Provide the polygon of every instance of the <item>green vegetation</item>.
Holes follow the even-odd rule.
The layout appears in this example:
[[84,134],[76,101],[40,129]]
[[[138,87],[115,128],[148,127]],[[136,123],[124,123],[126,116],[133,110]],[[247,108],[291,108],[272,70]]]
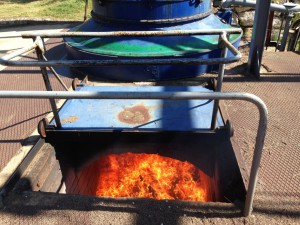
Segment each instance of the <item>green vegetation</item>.
[[[34,18],[37,19],[48,19],[71,20],[83,20],[84,12],[85,0],[0,0],[0,19],[18,19],[23,18],[30,19]],[[91,7],[91,3],[89,0],[89,8],[87,12],[87,16],[90,16]]]

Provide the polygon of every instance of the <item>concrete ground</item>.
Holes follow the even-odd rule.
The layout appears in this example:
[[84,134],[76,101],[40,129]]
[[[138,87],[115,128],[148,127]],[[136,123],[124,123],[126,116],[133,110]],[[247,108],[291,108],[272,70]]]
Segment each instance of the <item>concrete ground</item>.
[[[241,215],[241,205],[211,203],[207,204],[183,202],[179,201],[161,201],[130,199],[114,199],[61,195],[51,193],[31,192],[10,192],[3,200],[0,213],[1,217],[0,224],[13,224],[17,223],[24,224],[73,224],[77,223],[84,224],[192,224],[300,224],[300,156],[299,152],[300,146],[300,132],[298,132],[300,125],[300,103],[299,99],[300,91],[299,85],[300,79],[300,73],[297,66],[300,59],[298,54],[288,54],[274,57],[275,53],[265,53],[263,64],[267,71],[262,76],[260,81],[245,74],[243,63],[248,60],[245,56],[240,63],[231,66],[226,70],[223,88],[224,91],[242,91],[254,93],[265,101],[269,110],[269,120],[268,131],[262,159],[259,182],[254,202],[254,209],[253,216],[245,218]],[[247,103],[226,100],[225,105],[227,113],[235,128],[235,135],[232,139],[233,144],[238,148],[246,166],[245,174],[249,173],[253,151],[254,142],[257,126],[257,113],[255,107]],[[293,63],[282,71],[280,65],[288,56]],[[190,85],[195,85],[201,82],[198,78],[182,81]],[[6,75],[5,70],[1,70],[1,75]],[[33,122],[30,129],[36,129]],[[18,149],[15,149],[15,154],[18,155]]]

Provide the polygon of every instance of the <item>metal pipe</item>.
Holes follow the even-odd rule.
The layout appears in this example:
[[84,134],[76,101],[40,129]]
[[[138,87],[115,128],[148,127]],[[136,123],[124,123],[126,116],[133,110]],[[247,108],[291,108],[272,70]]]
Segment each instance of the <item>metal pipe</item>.
[[260,70],[263,53],[265,46],[266,34],[269,16],[271,0],[260,0],[259,2],[258,0],[255,10],[255,16],[254,20],[252,36],[249,54],[248,60],[247,67],[248,72],[255,75],[259,80],[260,76]]
[[[285,13],[294,12],[300,11],[300,5],[296,4],[292,5],[288,4],[282,4],[284,5],[276,4],[272,3],[270,6],[270,10],[272,11],[276,11]],[[227,0],[220,6],[223,8],[227,8],[231,6],[232,5],[238,5],[255,8],[257,3],[256,1],[244,0]]]
[[[54,75],[56,78],[66,91],[68,91],[69,90],[63,81],[60,77],[58,73],[57,73],[53,67],[48,67]],[[46,57],[43,55],[43,59],[46,61],[48,61]]]
[[234,56],[241,57],[241,53],[229,42],[226,36],[228,35],[225,33],[222,35],[221,35],[223,42],[223,43]]
[[38,46],[38,42],[33,42],[30,46],[17,50],[13,52],[2,57],[0,58],[3,60],[9,60],[21,55],[30,51],[34,49]]
[[288,37],[290,28],[291,26],[291,21],[294,15],[292,14],[294,13],[289,13],[286,18],[285,26],[282,39],[281,40],[280,48],[279,49],[280,51],[284,51],[285,50]]
[[60,67],[64,66],[73,67],[91,67],[98,66],[133,65],[175,65],[179,64],[184,65],[201,65],[205,64],[209,65],[218,64],[226,64],[236,62],[241,59],[241,54],[238,54],[237,56],[225,58],[200,59],[190,58],[156,59],[122,59],[100,60],[62,60],[40,61],[14,61],[4,60],[0,57],[0,64],[7,66],[20,66],[29,67],[36,66],[40,67],[42,66],[47,67],[51,66],[52,67]]
[[40,33],[34,32],[23,33],[20,35],[24,38],[32,38],[38,36],[45,38],[52,38],[75,37],[97,37],[101,38],[110,37],[140,37],[163,36],[180,36],[199,35],[203,35],[220,34],[224,32],[232,34],[238,34],[243,32],[240,28],[228,28],[226,29],[222,29],[200,30],[179,30],[157,31],[125,31],[103,32],[55,32],[51,33],[41,32]]
[[[219,66],[217,83],[216,92],[221,92],[223,79],[224,76],[225,64],[220,64]],[[217,98],[215,101],[214,99],[213,111],[212,115],[211,128],[212,130],[216,129],[217,119],[217,115],[219,108],[219,101]],[[220,44],[222,48],[221,53],[221,58],[226,58],[228,50],[225,44],[225,40],[227,40],[226,33],[223,33],[220,37]]]
[[265,103],[258,97],[250,93],[238,92],[220,92],[212,93],[190,92],[65,92],[67,91],[59,92],[35,91],[0,91],[0,98],[23,98],[54,99],[60,98],[61,99],[168,99],[179,100],[198,99],[241,100],[247,101],[253,103],[259,109],[259,122],[253,158],[249,182],[245,205],[244,212],[245,216],[251,216],[254,195],[257,182],[257,178],[261,159],[264,142],[266,134],[268,117],[268,112]]
[[84,13],[84,17],[83,21],[86,21],[87,17],[88,1],[89,0],[85,0],[85,6]]
[[[50,103],[53,113],[55,119],[56,125],[59,128],[61,128],[61,124],[60,119],[58,112],[57,105],[56,107],[55,99],[49,99]],[[52,91],[52,89],[48,74],[46,67],[41,66],[40,68],[41,70],[42,75],[45,85],[47,91]],[[43,60],[43,53],[42,49],[38,46],[36,48],[36,53],[38,60]]]

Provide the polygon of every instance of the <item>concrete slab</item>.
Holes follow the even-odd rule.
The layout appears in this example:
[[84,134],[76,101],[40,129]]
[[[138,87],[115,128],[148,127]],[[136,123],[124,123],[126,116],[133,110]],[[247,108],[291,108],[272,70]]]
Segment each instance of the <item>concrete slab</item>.
[[[31,39],[24,39],[21,37],[17,37],[15,36],[20,36],[22,32],[56,32],[61,31],[71,26],[68,24],[54,24],[52,25],[40,25],[24,26],[18,27],[4,28],[0,28],[0,57],[17,50],[25,47],[31,44],[32,44],[33,40]],[[4,66],[0,65],[0,71],[6,68],[6,66]],[[18,60],[22,57],[17,57],[13,60]],[[46,42],[49,39],[45,39]]]

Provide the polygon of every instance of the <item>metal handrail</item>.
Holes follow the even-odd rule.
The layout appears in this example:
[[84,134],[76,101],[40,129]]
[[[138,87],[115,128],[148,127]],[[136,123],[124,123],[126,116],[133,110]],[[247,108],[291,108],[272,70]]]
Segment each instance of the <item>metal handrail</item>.
[[[52,70],[55,70],[51,67],[65,66],[72,67],[111,66],[128,65],[179,65],[177,64],[186,65],[209,65],[218,64],[220,65],[218,75],[218,84],[215,91],[220,92],[221,90],[224,73],[225,65],[231,63],[238,61],[241,57],[241,53],[227,40],[227,35],[235,33],[242,33],[241,28],[230,28],[226,29],[200,30],[190,30],[186,31],[179,30],[157,31],[127,31],[105,32],[64,32],[42,33],[32,32],[20,34],[24,38],[33,38],[34,42],[31,46],[17,51],[19,54],[31,51],[35,48],[39,61],[11,61],[9,60],[19,55],[15,53],[12,53],[7,56],[0,58],[0,64],[7,66],[25,66],[23,67],[39,66],[41,70],[46,87],[48,91],[53,91],[48,77],[47,70],[44,68],[48,67]],[[105,37],[150,36],[178,36],[201,35],[210,35],[213,34],[219,34],[219,46],[221,49],[221,58],[200,59],[194,58],[179,58],[157,59],[122,59],[100,60],[46,60],[43,54],[45,48],[43,39],[51,37],[100,37],[107,38]],[[212,117],[211,129],[215,129],[216,127],[217,112],[219,107],[219,103],[217,99],[214,103]],[[57,126],[61,128],[61,124],[57,108],[52,99],[50,99],[51,106]],[[226,58],[227,49],[235,56]]]
[[[69,32],[46,34],[41,33],[37,34],[30,33],[21,35],[27,38],[34,38],[35,42],[32,46],[19,50],[18,53],[24,53],[36,48],[38,60],[44,60],[43,56],[44,44],[42,39],[48,37],[95,37],[126,36],[160,36],[193,35],[200,34],[204,35],[213,34],[220,34],[219,43],[222,53],[223,58],[203,59],[194,59],[190,58],[178,59],[158,59],[112,60],[61,60],[39,61],[11,61],[9,60],[19,55],[13,53],[8,56],[0,57],[0,64],[11,66],[40,66],[45,83],[48,91],[0,91],[0,98],[30,98],[49,99],[51,104],[57,127],[60,122],[57,108],[53,104],[54,100],[59,98],[64,99],[171,99],[176,100],[199,99],[211,99],[215,100],[213,112],[212,121],[216,120],[217,110],[219,106],[219,100],[243,100],[251,102],[256,105],[259,111],[259,122],[249,182],[244,211],[245,216],[251,215],[254,195],[257,182],[257,177],[262,154],[263,146],[266,134],[267,124],[267,108],[263,101],[258,97],[252,94],[240,92],[225,93],[221,92],[221,88],[224,74],[224,64],[238,61],[241,57],[240,52],[227,40],[227,33],[241,33],[241,29],[222,29],[224,30],[194,31],[150,31],[128,32],[100,32],[95,33],[87,32]],[[157,65],[168,64],[220,64],[217,89],[215,93],[185,92],[141,92],[139,93],[133,92],[60,92],[52,91],[45,67],[60,66],[92,66],[115,65],[125,65],[134,65],[153,64]],[[227,49],[235,56],[226,58]],[[216,125],[212,123],[212,130]]]
[[257,182],[258,172],[267,128],[268,114],[267,108],[264,102],[258,97],[250,93],[238,92],[217,92],[213,93],[191,92],[115,92],[70,92],[26,91],[0,91],[0,98],[27,98],[50,99],[58,99],[56,98],[65,99],[161,99],[176,100],[199,99],[229,100],[244,100],[253,103],[258,108],[259,114],[259,121],[254,151],[249,182],[244,211],[244,216],[250,216],[252,211],[254,195]]
[[[221,29],[201,31],[203,30],[179,31],[176,30],[172,31],[146,31],[130,32],[126,31],[110,32],[67,32],[45,33],[24,33],[20,36],[24,38],[33,38],[37,41],[32,46],[19,51],[23,53],[31,51],[38,46],[39,48],[42,44],[39,39],[54,37],[59,38],[66,37],[115,37],[126,36],[124,37],[133,36],[179,36],[200,35],[219,34],[221,43],[233,53],[234,57],[205,59],[182,58],[178,59],[174,58],[166,59],[122,59],[100,60],[60,60],[38,61],[11,61],[6,56],[0,58],[0,64],[7,66],[23,66],[30,67],[34,66],[47,67],[51,66],[52,67],[66,66],[71,67],[82,67],[103,66],[126,65],[166,65],[164,64],[173,65],[179,64],[192,65],[198,65],[227,64],[235,62],[241,59],[241,54],[227,39],[227,34],[240,33],[243,31],[239,28],[235,28],[233,29],[227,29],[221,30]],[[18,55],[14,54],[14,58]]]

